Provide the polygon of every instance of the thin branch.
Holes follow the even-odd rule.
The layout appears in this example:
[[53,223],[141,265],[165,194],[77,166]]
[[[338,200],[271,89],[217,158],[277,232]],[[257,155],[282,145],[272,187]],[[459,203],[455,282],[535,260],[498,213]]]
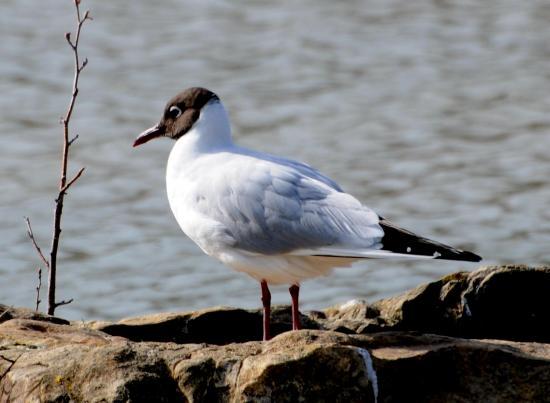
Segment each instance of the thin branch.
[[79,179],[85,169],[83,166],[74,177],[68,182],[65,185],[60,191],[60,193],[65,193],[75,181]]
[[75,140],[76,141],[79,137],[79,136],[77,133],[73,138],[69,140],[68,145],[71,146]]
[[40,302],[41,304],[40,293],[40,292],[42,284],[42,268],[40,267],[38,267],[38,284],[36,288],[36,304],[35,311],[37,311],[38,313]]
[[70,32],[66,32],[65,34],[65,38],[67,41],[70,47],[74,50],[75,48],[75,46],[71,40],[71,34]]
[[65,300],[60,301],[55,303],[55,307],[57,307],[69,304],[73,302],[73,301],[72,297],[71,299]]
[[27,225],[27,233],[32,242],[34,247],[42,261],[45,265],[48,269],[50,265],[48,261],[45,257],[41,250],[34,236],[31,225],[30,220],[28,217],[24,217],[25,220]]
[[79,136],[69,139],[69,125],[74,109],[77,96],[79,91],[78,86],[80,74],[89,62],[86,58],[81,64],[78,49],[81,31],[83,25],[86,20],[92,20],[87,10],[82,18],[80,11],[80,0],[74,0],[77,22],[75,35],[73,40],[70,32],[65,34],[65,38],[73,52],[74,66],[74,75],[71,96],[65,115],[61,120],[63,127],[63,147],[61,163],[61,176],[59,184],[59,190],[54,213],[54,218],[52,240],[50,252],[48,286],[48,314],[53,315],[57,307],[71,303],[72,299],[66,301],[56,302],[55,296],[56,288],[57,254],[59,246],[61,230],[61,220],[63,209],[64,197],[68,188],[82,175],[84,168],[81,168],[78,172],[71,180],[67,181],[69,149],[72,143]]
[[[80,73],[83,67],[81,68],[78,50],[78,46],[80,38],[81,29],[85,21],[92,18],[89,15],[89,11],[85,11],[84,18],[81,18],[79,4],[80,6],[80,0],[75,0],[75,4],[77,17],[77,25],[74,43],[71,39],[71,32],[65,33],[65,37],[74,54],[74,72],[72,95],[65,115],[62,119],[62,123],[64,127],[64,144],[62,164],[62,172],[60,184],[60,190],[64,187],[66,182],[66,178],[68,155],[69,140],[68,136],[69,132],[69,122],[73,112],[78,92],[78,85]],[[84,60],[83,66],[87,65],[87,59]]]
[[79,73],[80,72],[86,67],[88,63],[88,59],[86,57],[85,59],[78,69]]

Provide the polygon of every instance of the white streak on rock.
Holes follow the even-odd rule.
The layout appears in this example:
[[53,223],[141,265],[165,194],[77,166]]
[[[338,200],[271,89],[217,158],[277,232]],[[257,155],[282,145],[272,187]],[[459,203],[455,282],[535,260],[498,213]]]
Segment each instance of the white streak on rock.
[[361,348],[357,348],[357,350],[361,355],[363,359],[367,376],[371,384],[374,395],[374,399],[375,403],[377,403],[378,399],[378,384],[377,375],[373,365],[372,359],[370,353],[365,349]]
[[467,298],[464,296],[462,296],[463,311],[465,315],[465,316],[470,317],[472,316],[472,314],[468,304]]

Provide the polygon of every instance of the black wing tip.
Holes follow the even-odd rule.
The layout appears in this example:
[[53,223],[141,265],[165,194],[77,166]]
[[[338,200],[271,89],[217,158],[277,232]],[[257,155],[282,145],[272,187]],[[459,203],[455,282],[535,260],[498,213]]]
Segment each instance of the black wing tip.
[[445,254],[436,258],[437,259],[452,260],[463,261],[476,262],[480,262],[482,259],[482,257],[472,252],[466,251],[458,251],[455,255],[451,255]]
[[397,253],[425,256],[433,256],[433,259],[477,262],[482,261],[482,257],[472,252],[460,250],[436,241],[419,236],[405,229],[399,227],[379,216],[381,226],[384,232],[384,236],[381,240],[382,245],[382,249]]

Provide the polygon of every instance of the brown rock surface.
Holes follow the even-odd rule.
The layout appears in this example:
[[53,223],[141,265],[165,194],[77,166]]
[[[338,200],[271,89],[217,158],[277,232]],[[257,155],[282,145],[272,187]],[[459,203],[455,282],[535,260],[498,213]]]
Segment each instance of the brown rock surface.
[[[177,314],[159,314],[112,323],[98,322],[65,324],[63,320],[12,308],[0,320],[0,401],[51,402],[182,402],[188,401],[273,402],[285,401],[368,402],[391,402],[547,401],[550,394],[550,344],[489,339],[475,340],[410,332],[418,325],[418,330],[436,332],[440,324],[444,332],[486,332],[500,338],[543,339],[546,331],[539,322],[548,312],[538,306],[548,296],[532,295],[543,290],[549,275],[548,270],[504,267],[457,274],[418,288],[402,296],[377,302],[371,306],[357,301],[311,314],[306,321],[306,326],[338,329],[347,333],[324,330],[307,330],[283,333],[268,342],[248,341],[258,337],[259,312],[224,308]],[[516,302],[509,322],[525,325],[524,330],[503,326],[506,313],[495,312],[505,295],[512,293],[507,284],[519,289],[511,298]],[[288,308],[279,308],[274,311],[278,331],[284,331],[290,323]],[[526,301],[523,289],[534,279],[537,283]],[[220,321],[233,323],[226,332],[221,332]],[[465,301],[471,314],[465,315]],[[507,277],[519,276],[516,282]]]
[[[134,341],[156,341],[181,343],[198,343],[221,344],[258,340],[262,339],[262,314],[260,310],[247,310],[225,307],[215,307],[192,312],[168,313],[162,313],[124,319],[116,323],[102,322],[91,322],[91,327],[113,335],[122,336]],[[290,307],[277,306],[272,308],[272,334],[276,335],[291,330],[291,314]],[[301,315],[304,328],[316,329],[320,326],[306,315]]]
[[327,309],[320,319],[322,328],[352,333],[370,333],[375,331],[408,330],[471,338],[495,338],[508,340],[550,342],[550,268],[546,267],[531,268],[526,266],[488,266],[473,272],[458,272],[431,283],[422,285],[402,295],[378,301],[370,305],[363,301],[355,301]]
[[42,321],[50,322],[60,324],[69,324],[70,322],[64,319],[59,318],[45,314],[26,308],[19,308],[11,307],[6,305],[0,304],[0,323],[16,318],[23,319],[32,319]]

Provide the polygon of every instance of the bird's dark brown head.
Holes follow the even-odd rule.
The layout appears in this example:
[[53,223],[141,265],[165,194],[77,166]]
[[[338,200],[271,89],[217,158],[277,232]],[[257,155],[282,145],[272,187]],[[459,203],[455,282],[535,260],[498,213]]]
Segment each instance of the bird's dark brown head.
[[136,139],[133,145],[135,147],[158,137],[168,137],[177,140],[191,129],[200,116],[201,109],[210,101],[219,101],[217,95],[207,89],[199,87],[193,87],[185,90],[174,97],[166,104],[163,115],[159,123],[141,133]]

